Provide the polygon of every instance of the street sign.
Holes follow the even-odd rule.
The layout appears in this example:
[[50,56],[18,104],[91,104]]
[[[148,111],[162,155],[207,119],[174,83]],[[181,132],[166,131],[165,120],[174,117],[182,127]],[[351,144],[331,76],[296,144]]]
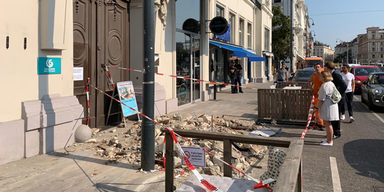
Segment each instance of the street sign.
[[[196,166],[201,167],[205,167],[206,165],[205,157],[205,153],[202,149],[198,148],[190,147],[182,147],[183,150],[190,162],[196,167]],[[182,164],[185,165],[184,159],[183,161],[182,159]]]
[[210,23],[209,27],[212,33],[214,33],[216,35],[222,35],[226,33],[228,29],[228,24],[227,20],[224,17],[218,16],[214,18],[213,18]]
[[200,31],[200,27],[198,21],[192,18],[188,18],[190,19],[185,20],[182,27],[183,30],[195,33],[198,33]]

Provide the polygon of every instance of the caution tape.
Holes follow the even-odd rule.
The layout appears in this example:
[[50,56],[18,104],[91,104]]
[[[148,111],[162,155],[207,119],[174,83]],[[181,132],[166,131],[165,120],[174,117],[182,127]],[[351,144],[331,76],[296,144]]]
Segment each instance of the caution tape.
[[315,115],[314,105],[315,101],[314,97],[313,95],[312,99],[308,115],[307,123],[306,127],[301,136],[302,141],[303,140],[305,136],[308,131],[308,128],[311,122],[313,115]]
[[90,119],[90,99],[89,90],[90,78],[87,78],[86,90],[87,104],[87,122],[86,126],[87,124],[89,127]]
[[[230,85],[235,87],[239,87],[247,89],[252,89],[257,90],[257,88],[247,87],[249,86],[243,86],[221,82],[211,81],[199,79],[186,77],[184,76],[180,76],[167,74],[161,73],[154,73],[157,75],[162,76],[166,76],[174,78],[189,80],[200,82],[205,82],[211,84],[223,85],[227,86]],[[143,73],[145,73],[145,70],[141,70],[126,68],[114,66],[110,66],[111,68],[115,68],[123,70],[133,71]]]
[[106,71],[108,79],[108,81],[112,88],[116,87],[115,86],[115,84],[114,83],[108,67],[107,65],[102,64],[102,68]]
[[[178,149],[182,155],[182,157],[186,164],[189,169],[196,175],[199,180],[208,190],[220,192],[220,190],[218,189],[203,178],[194,167],[185,154],[180,145],[178,141],[177,136],[188,142],[193,145],[192,142],[178,134],[174,132],[172,128],[168,127],[170,128],[167,128],[170,132],[173,139]],[[262,183],[264,187],[268,184],[274,181],[273,179],[268,179],[262,182],[254,178],[249,175],[226,162],[215,156],[199,146],[199,148],[203,150],[206,153],[210,155],[239,172],[246,176],[254,181],[259,184]],[[98,88],[89,83],[88,84],[88,85],[119,103],[129,108],[138,114],[151,121],[156,124],[158,124],[159,123],[146,115],[129,106]],[[164,168],[165,166],[165,150],[163,147],[163,158]],[[185,171],[181,172],[178,176],[174,177],[177,178],[186,172]],[[165,143],[165,138],[164,141]]]

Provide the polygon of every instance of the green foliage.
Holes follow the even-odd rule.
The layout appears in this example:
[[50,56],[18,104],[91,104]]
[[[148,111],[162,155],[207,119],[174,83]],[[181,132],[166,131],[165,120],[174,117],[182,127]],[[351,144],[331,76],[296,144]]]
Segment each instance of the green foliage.
[[273,10],[272,28],[273,26],[272,35],[272,49],[276,60],[279,61],[283,60],[289,56],[290,52],[290,21],[289,17],[285,16],[282,12],[280,7],[273,7],[272,12]]
[[[335,57],[333,62],[336,63],[342,63],[346,62],[347,56],[347,51],[343,52],[345,53],[340,54]],[[352,59],[352,50],[349,50],[348,55],[348,61],[349,59],[348,63],[352,63],[353,62]]]

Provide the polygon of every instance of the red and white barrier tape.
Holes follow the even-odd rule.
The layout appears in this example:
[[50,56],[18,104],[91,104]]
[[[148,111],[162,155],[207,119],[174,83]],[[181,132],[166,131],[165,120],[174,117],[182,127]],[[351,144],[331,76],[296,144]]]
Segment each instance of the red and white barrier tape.
[[310,124],[315,111],[314,110],[315,105],[314,107],[315,100],[313,95],[312,99],[308,115],[307,123],[306,127],[301,136],[302,141],[303,140],[305,136],[305,135],[308,131],[308,128]]
[[[174,78],[189,80],[201,82],[206,82],[212,84],[226,85],[224,86],[230,85],[235,87],[239,87],[247,89],[252,89],[257,90],[257,88],[254,88],[245,86],[241,86],[227,83],[223,82],[210,81],[199,79],[192,78],[181,76],[167,74],[161,73],[154,73],[157,75],[162,76],[166,76]],[[145,73],[145,71],[143,70],[141,70],[126,68],[114,66],[110,66],[111,68],[115,68],[125,70],[138,72]]]
[[[199,180],[205,187],[211,191],[221,191],[215,187],[208,182],[201,176],[190,162],[178,142],[176,135],[180,137],[184,140],[192,144],[192,142],[178,134],[174,132],[172,128],[165,128],[168,129],[171,133],[172,137],[178,148],[183,157],[184,160],[188,168],[196,175]],[[215,156],[204,149],[200,147],[198,148],[202,149],[205,152],[210,155],[239,172],[248,177],[257,183],[262,183],[265,185],[269,184],[269,183],[275,181],[272,179],[273,180],[268,179],[262,182],[250,176],[249,175],[224,161],[216,157]],[[96,87],[91,84],[87,84],[90,86],[107,96],[120,103],[134,111],[138,114],[157,124],[158,122],[154,120],[142,113],[138,111],[133,108],[128,106],[117,99],[108,94],[100,89]],[[163,148],[163,153],[164,167],[165,165],[165,157],[164,152],[165,150]],[[185,171],[181,172],[176,178],[182,175]],[[164,141],[165,143],[165,138]]]
[[107,73],[108,77],[108,80],[110,84],[112,87],[113,89],[115,86],[115,84],[114,83],[111,75],[109,69],[107,65],[105,65],[105,69]]
[[86,90],[87,102],[87,124],[89,127],[90,119],[90,99],[89,90],[90,78],[87,78]]

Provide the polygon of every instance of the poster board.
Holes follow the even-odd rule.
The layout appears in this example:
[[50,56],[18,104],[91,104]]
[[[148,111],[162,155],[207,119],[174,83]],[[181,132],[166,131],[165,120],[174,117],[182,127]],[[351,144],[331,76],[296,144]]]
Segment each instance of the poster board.
[[120,101],[126,105],[121,104],[123,115],[125,117],[137,114],[136,112],[129,108],[130,107],[138,111],[137,101],[135,95],[134,89],[132,81],[127,81],[123,82],[118,82],[117,84],[117,88]]

